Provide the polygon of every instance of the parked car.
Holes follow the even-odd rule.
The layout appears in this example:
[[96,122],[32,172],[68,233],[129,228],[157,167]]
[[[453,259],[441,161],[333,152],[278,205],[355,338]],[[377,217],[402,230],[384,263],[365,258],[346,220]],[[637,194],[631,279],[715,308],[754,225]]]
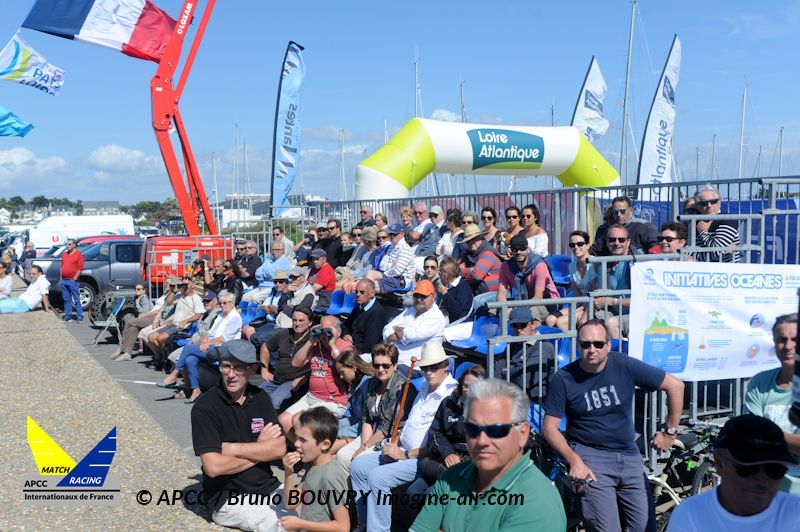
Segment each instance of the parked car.
[[[140,262],[143,240],[125,237],[86,244],[81,244],[76,248],[84,254],[84,267],[79,277],[80,285],[79,289],[81,305],[84,310],[92,309],[95,316],[104,315],[106,303],[105,292],[125,289],[133,289],[137,283],[141,282],[141,271]],[[60,280],[61,258],[50,256],[36,258],[32,263],[41,266],[47,279],[51,284],[51,295],[60,300],[61,296]]]

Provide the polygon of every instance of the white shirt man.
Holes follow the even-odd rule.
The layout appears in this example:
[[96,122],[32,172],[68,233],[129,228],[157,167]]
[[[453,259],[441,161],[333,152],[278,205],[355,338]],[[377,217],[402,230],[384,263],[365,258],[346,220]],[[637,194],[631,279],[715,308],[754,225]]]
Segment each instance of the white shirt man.
[[427,280],[422,280],[416,286],[414,292],[414,304],[392,320],[384,327],[383,332],[384,339],[396,345],[399,353],[398,364],[409,366],[413,356],[419,357],[424,345],[430,342],[442,342],[444,330],[448,322],[446,318],[435,303],[435,290],[431,282]]
[[41,304],[42,304],[45,311],[49,310],[49,294],[50,284],[38,266],[32,266],[30,274],[32,281],[24,293],[17,298],[7,298],[0,301],[0,314],[9,313],[24,313],[33,310]]

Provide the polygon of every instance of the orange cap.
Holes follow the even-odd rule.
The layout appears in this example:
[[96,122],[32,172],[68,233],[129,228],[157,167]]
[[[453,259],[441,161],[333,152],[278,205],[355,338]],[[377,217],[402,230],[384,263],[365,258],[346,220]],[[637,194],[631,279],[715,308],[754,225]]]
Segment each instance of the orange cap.
[[422,295],[429,296],[435,293],[435,289],[433,285],[430,281],[426,279],[418,282],[415,287],[413,293]]

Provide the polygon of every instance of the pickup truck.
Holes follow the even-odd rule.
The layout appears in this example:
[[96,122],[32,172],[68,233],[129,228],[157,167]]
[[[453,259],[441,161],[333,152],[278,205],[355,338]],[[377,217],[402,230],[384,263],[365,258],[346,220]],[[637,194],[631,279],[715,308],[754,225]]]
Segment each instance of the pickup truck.
[[[84,310],[92,309],[95,316],[106,315],[106,292],[135,288],[136,284],[142,281],[140,261],[143,240],[126,237],[119,239],[113,239],[80,245],[76,248],[84,255],[84,267],[79,277],[80,285],[79,289],[81,305]],[[61,296],[60,280],[61,262],[60,257],[45,256],[33,260],[32,263],[40,266],[51,285],[51,295],[60,300]]]

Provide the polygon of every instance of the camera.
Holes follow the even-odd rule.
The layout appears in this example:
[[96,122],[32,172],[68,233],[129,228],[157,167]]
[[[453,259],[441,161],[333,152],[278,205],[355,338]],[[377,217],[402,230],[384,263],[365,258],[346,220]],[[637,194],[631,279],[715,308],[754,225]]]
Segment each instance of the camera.
[[311,233],[306,233],[304,236],[305,240],[312,242],[314,241],[314,235]]
[[314,326],[311,330],[311,336],[316,339],[320,338],[324,334],[329,341],[333,336],[333,332],[331,328],[324,328],[320,326]]

